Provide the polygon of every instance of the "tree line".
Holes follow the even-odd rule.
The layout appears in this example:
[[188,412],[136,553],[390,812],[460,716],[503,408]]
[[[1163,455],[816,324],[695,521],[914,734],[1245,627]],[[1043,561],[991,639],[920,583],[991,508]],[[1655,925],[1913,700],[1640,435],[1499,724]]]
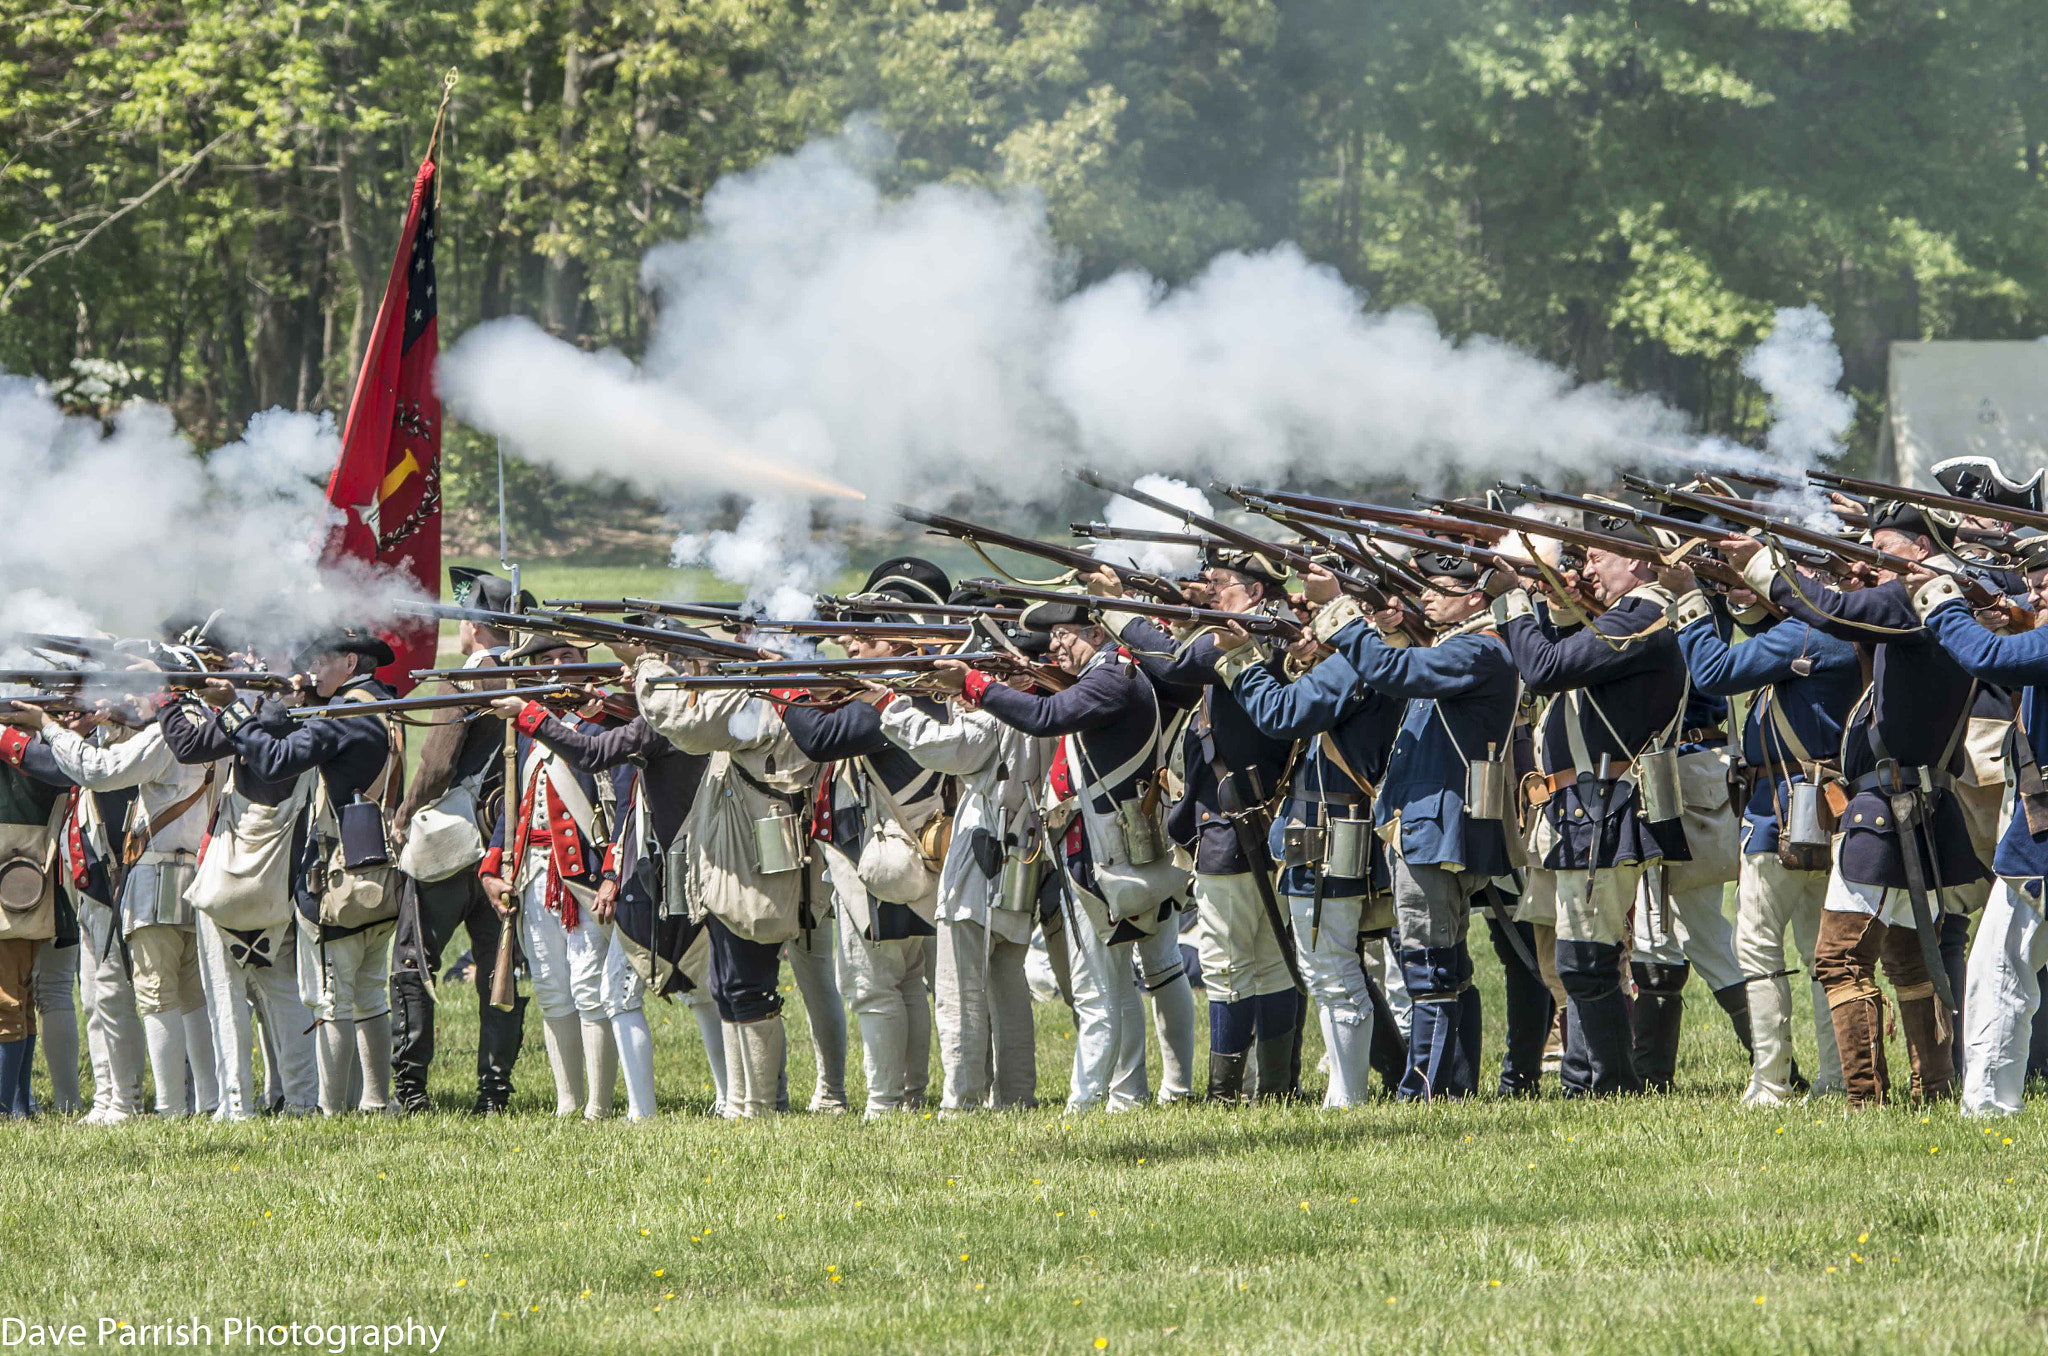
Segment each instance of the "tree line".
[[2029,0],[807,0],[361,0],[347,5],[219,0],[119,4],[0,0],[0,368],[51,377],[80,408],[141,394],[168,404],[201,445],[227,440],[255,410],[343,408],[449,67],[460,71],[443,130],[442,333],[520,313],[580,342],[638,352],[652,317],[637,271],[646,247],[684,234],[715,179],[874,109],[901,138],[896,178],[1037,187],[1083,282],[1132,265],[1176,281],[1221,249],[1294,241],[1385,305],[1424,305],[1452,332],[1495,334],[1591,378],[1654,391],[1729,436],[1753,437],[1766,417],[1738,362],[1780,305],[1817,303],[1834,318],[1868,447],[1892,339],[2031,337],[2043,331],[2048,34]]

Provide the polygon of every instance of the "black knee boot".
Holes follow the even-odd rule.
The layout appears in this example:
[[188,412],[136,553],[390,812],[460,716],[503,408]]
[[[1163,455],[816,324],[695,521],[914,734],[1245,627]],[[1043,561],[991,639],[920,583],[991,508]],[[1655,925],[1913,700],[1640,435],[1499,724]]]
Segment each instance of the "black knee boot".
[[[1534,974],[1515,951],[1499,921],[1489,915],[1488,922],[1496,953],[1503,967],[1506,1004],[1506,1043],[1498,1093],[1502,1096],[1534,1096],[1539,1088],[1544,1048],[1556,1009],[1551,993],[1539,974]],[[1519,931],[1532,956],[1535,944],[1533,923],[1509,924]]]
[[1407,1046],[1384,992],[1369,970],[1364,975],[1372,1007],[1373,1025],[1369,1058],[1370,1065],[1381,1081],[1384,1093],[1390,1096],[1396,1095],[1407,1066]]
[[1634,1066],[1629,1002],[1621,983],[1621,948],[1618,944],[1560,939],[1556,944],[1557,970],[1569,1000],[1570,1018],[1563,1077],[1566,1094],[1600,1096],[1642,1092],[1643,1083]]
[[1683,991],[1691,966],[1633,961],[1631,966],[1637,989],[1633,1009],[1633,1054],[1637,1072],[1648,1091],[1669,1092],[1674,1082],[1683,1007]]
[[483,1114],[506,1111],[513,1092],[512,1072],[522,1045],[524,1017],[529,998],[522,996],[515,999],[515,1006],[510,1012],[485,1003],[480,1015],[478,1050],[478,1093],[474,1113]]
[[396,971],[391,978],[393,1106],[408,1114],[428,1111],[428,1073],[434,1054],[434,1029],[435,1007],[422,976],[415,970]]

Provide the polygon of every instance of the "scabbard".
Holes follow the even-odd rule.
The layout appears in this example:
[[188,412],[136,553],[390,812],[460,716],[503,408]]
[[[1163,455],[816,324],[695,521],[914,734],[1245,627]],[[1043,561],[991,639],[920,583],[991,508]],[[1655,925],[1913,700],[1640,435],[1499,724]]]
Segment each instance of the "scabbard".
[[1952,1015],[1958,1010],[1939,951],[1939,938],[1930,902],[1928,886],[1920,851],[1924,842],[1932,861],[1934,846],[1926,813],[1927,805],[1918,787],[1893,791],[1888,798],[1898,833],[1901,859],[1912,909],[1920,952],[1936,995]]
[[1504,899],[1492,879],[1488,878],[1482,887],[1481,896],[1508,937],[1516,957],[1539,982],[1544,981],[1539,964],[1521,934]]

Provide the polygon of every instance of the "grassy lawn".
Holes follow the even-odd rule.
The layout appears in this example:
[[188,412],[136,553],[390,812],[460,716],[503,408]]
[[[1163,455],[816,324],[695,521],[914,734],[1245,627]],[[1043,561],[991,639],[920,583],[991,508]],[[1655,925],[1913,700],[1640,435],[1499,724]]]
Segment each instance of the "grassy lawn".
[[[79,1321],[248,1315],[279,1322],[418,1320],[451,1326],[443,1350],[829,1352],[1353,1351],[2039,1351],[2048,1298],[2042,1251],[2047,1136],[2037,1113],[1985,1128],[1947,1107],[1845,1116],[1837,1103],[1770,1114],[1737,1107],[1742,1059],[1722,1016],[1696,983],[1677,1095],[1602,1105],[1497,1102],[1352,1110],[1171,1108],[1070,1120],[1057,1111],[874,1123],[801,1116],[747,1125],[708,1120],[708,1074],[689,1014],[664,1004],[653,1012],[662,1116],[652,1125],[556,1123],[536,1019],[518,1070],[517,1116],[483,1123],[466,1118],[476,1007],[473,991],[445,989],[434,1116],[415,1120],[134,1125],[98,1131],[54,1120],[0,1129],[0,1269],[13,1312]],[[1040,1005],[1041,1095],[1058,1106],[1073,1029],[1063,1008]],[[812,1075],[800,1004],[791,996],[791,1085],[807,1090]],[[1499,1050],[1498,966],[1481,957],[1493,1065]]]

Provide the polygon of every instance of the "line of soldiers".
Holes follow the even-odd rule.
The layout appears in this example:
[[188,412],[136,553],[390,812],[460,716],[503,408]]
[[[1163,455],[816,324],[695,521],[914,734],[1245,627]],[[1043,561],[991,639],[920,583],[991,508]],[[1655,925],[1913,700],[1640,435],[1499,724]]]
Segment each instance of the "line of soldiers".
[[[725,1117],[789,1109],[782,964],[805,1005],[816,1073],[811,1112],[847,1112],[848,1010],[860,1041],[870,1117],[924,1108],[936,1027],[942,1114],[1037,1104],[1032,974],[1039,953],[1076,1024],[1069,1110],[1299,1097],[1310,1005],[1326,1051],[1326,1108],[1365,1101],[1372,1073],[1402,1101],[1477,1094],[1482,1065],[1470,922],[1478,907],[1505,977],[1506,1042],[1497,1094],[1602,1096],[1672,1087],[1688,983],[1695,970],[1753,1059],[1747,1105],[1841,1092],[1853,1107],[1889,1098],[1880,962],[1893,991],[1917,1100],[1961,1090],[1966,1111],[2016,1113],[2037,1041],[2048,829],[2036,693],[2048,679],[2048,636],[2020,620],[2048,599],[2048,535],[1981,547],[2004,526],[1899,500],[1866,505],[1867,539],[1893,568],[1815,574],[1768,531],[1745,535],[1701,512],[1683,539],[1595,501],[1582,520],[1611,543],[1562,554],[1530,518],[1522,570],[1424,546],[1404,562],[1422,588],[1371,608],[1329,568],[1212,541],[1184,597],[1210,614],[1178,623],[1099,569],[916,672],[834,689],[724,679],[691,645],[709,634],[665,613],[628,614],[637,638],[611,640],[632,698],[584,688],[562,702],[493,694],[526,672],[585,661],[586,639],[463,620],[466,703],[435,714],[407,786],[401,721],[373,672],[394,656],[371,632],[340,630],[290,656],[296,694],[279,698],[217,679],[84,711],[22,702],[0,727],[0,1101],[24,1115],[39,1015],[57,1110],[79,1109],[73,975],[86,1010],[95,1124],[140,1113],[145,1062],[159,1115],[426,1110],[437,976],[458,927],[469,934],[481,1009],[475,1111],[507,1107],[529,1000],[536,1002],[559,1115],[609,1116],[622,1072],[630,1119],[656,1113],[649,995],[692,1008]],[[915,556],[877,566],[851,612],[908,624],[1001,603]],[[1939,467],[1944,486],[1986,504],[2040,510],[2041,477],[2021,485],[1978,457]],[[228,662],[208,623],[147,650],[148,662],[206,670]],[[534,608],[495,575],[456,571],[456,603],[498,616]],[[838,644],[855,664],[910,660],[916,638],[849,628]],[[1794,1060],[1791,978],[1807,973],[1816,1016],[1810,1076]],[[1196,1088],[1194,989],[1208,1001],[1208,1070]],[[1709,560],[1741,573],[1704,589],[1689,564]],[[1970,580],[1993,582],[2007,605],[1972,607]],[[1147,1012],[1162,1056],[1156,1092],[1147,1069]]]

